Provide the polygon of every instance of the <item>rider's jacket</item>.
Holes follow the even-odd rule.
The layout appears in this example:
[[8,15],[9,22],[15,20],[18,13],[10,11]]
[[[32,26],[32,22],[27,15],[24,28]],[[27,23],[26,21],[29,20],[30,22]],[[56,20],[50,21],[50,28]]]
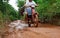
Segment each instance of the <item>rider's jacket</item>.
[[[31,7],[34,7],[35,7],[36,3],[33,1],[31,2],[26,2],[26,4],[24,4],[28,7],[25,8],[25,12],[29,13],[28,14],[28,15],[32,15],[32,13]],[[28,6],[32,6],[30,7]]]

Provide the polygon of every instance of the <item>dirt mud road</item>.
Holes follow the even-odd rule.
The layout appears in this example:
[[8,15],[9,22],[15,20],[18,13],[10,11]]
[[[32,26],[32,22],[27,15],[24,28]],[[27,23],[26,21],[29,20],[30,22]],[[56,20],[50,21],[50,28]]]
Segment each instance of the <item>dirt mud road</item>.
[[39,27],[35,28],[37,27],[28,27],[27,30],[23,30],[17,31],[12,32],[7,35],[4,35],[0,38],[60,38],[60,26],[56,26],[49,24],[39,24]]

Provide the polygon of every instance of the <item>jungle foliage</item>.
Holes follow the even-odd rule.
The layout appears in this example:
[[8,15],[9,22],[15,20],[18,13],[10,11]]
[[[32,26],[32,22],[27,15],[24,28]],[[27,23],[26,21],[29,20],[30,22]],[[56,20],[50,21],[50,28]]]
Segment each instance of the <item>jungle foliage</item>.
[[[38,5],[38,7],[36,7],[36,11],[39,13],[39,18],[41,22],[49,22],[54,23],[55,22],[59,23],[60,25],[60,0],[34,0]],[[17,5],[19,8],[17,12],[9,3],[8,5],[8,2],[9,0],[6,2],[2,2],[4,1],[0,0],[0,21],[1,25],[4,21],[4,23],[7,22],[17,20],[23,18],[20,14],[20,10],[21,8],[25,3],[25,1],[17,0]],[[59,22],[57,22],[57,21],[58,21]]]

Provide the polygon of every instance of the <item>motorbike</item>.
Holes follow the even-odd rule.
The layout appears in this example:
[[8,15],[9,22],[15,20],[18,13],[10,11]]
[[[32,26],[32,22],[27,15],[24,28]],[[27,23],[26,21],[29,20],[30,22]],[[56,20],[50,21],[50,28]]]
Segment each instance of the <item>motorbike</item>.
[[[38,25],[38,15],[35,10],[35,7],[31,6],[28,8],[27,18],[28,22],[28,26],[31,27],[32,22],[36,28]],[[31,15],[29,17],[29,12],[31,12]],[[29,9],[30,9],[30,10],[29,11]]]

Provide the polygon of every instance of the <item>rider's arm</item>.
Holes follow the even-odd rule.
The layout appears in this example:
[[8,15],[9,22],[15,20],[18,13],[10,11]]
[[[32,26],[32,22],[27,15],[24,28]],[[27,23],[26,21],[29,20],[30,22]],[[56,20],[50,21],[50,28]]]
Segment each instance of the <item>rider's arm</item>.
[[34,1],[33,2],[35,6],[38,6]]

